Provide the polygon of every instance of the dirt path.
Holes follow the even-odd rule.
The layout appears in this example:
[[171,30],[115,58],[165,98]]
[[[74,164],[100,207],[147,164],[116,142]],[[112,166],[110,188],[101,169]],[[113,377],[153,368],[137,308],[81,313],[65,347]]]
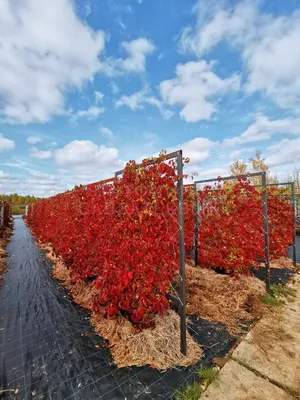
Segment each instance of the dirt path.
[[288,285],[295,289],[295,295],[288,297],[282,307],[274,309],[266,314],[247,335],[233,353],[231,359],[221,371],[217,379],[209,387],[202,398],[209,400],[261,400],[270,399],[277,400],[300,399],[300,275],[296,275],[292,283]]

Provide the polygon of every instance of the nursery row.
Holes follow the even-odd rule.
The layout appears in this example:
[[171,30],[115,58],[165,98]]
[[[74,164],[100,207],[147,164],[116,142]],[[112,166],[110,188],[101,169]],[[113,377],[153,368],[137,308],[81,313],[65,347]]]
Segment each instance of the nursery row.
[[27,218],[28,222],[37,238],[45,243],[50,242],[55,252],[60,255],[71,270],[73,279],[91,279],[99,293],[94,299],[94,310],[109,316],[117,315],[120,311],[136,324],[150,325],[153,314],[161,312],[169,306],[165,296],[175,272],[178,268],[179,251],[178,246],[178,224],[177,183],[176,166],[172,160],[165,164],[163,157],[152,166],[146,160],[141,168],[134,162],[128,163],[121,177],[115,179],[112,184],[94,185],[76,188],[72,191],[42,200],[30,207]]
[[[137,325],[150,326],[153,315],[168,308],[167,293],[179,265],[177,178],[175,161],[167,162],[162,155],[154,165],[145,159],[141,167],[132,161],[127,164],[121,177],[107,183],[78,187],[72,191],[39,201],[28,209],[27,222],[39,240],[44,243],[50,243],[56,254],[60,255],[70,271],[74,281],[82,279],[92,281],[98,294],[94,296],[93,310],[108,316],[123,314]],[[198,206],[198,261],[200,266],[224,269],[228,272],[248,274],[252,266],[259,265],[257,260],[265,258],[262,201],[261,191],[255,188],[246,180],[240,180],[230,184],[219,182],[213,187],[208,186],[197,192]],[[281,197],[274,188],[268,191],[268,207],[271,257],[275,258],[285,254],[289,245],[293,242],[294,228],[293,210],[287,197]],[[184,211],[185,215],[184,232],[186,256],[191,256],[194,249],[195,198],[192,188],[186,187],[184,191]]]
[[[241,179],[232,183],[219,181],[213,186],[207,186],[197,192],[197,203],[198,236],[197,240],[198,246],[198,266],[209,267],[235,273],[248,273],[252,267],[258,267],[265,258],[265,247],[262,196],[261,189],[256,188],[246,179]],[[288,248],[294,242],[295,234],[295,222],[294,211],[290,201],[290,196],[283,195],[281,190],[275,187],[267,187],[267,207],[269,231],[269,250],[271,259],[276,259],[287,255]],[[193,235],[195,223],[194,194],[193,188],[187,187],[185,195],[185,212],[186,220],[185,227],[187,246],[187,254],[191,254],[194,247]]]
[[11,215],[11,209],[10,205],[6,202],[4,200],[0,199],[0,237],[1,235],[1,229],[8,227],[10,221]]

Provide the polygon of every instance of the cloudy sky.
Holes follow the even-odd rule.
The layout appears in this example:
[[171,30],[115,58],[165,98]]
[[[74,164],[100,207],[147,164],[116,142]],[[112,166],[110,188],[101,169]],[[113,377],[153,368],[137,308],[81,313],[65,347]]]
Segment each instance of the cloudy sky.
[[72,187],[76,184],[93,182],[108,177],[123,166],[125,161],[155,154],[162,149],[183,149],[185,155],[192,159],[187,172],[198,172],[199,177],[208,178],[226,173],[232,160],[249,158],[257,148],[262,150],[273,172],[283,178],[300,163],[300,6],[296,0],[235,1],[231,0],[73,0],[0,0],[0,192],[49,196]]

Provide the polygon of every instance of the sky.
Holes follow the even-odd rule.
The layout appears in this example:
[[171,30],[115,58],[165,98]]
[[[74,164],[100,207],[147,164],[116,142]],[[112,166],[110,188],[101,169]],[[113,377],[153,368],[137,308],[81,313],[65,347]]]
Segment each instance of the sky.
[[185,170],[186,174],[197,173],[197,179],[206,179],[228,174],[231,163],[236,159],[247,160],[260,149],[272,173],[284,180],[292,170],[300,167],[300,6],[296,0],[249,1],[209,0],[0,0],[0,193],[17,193],[47,197],[69,189],[76,185],[89,183],[110,177],[130,159],[139,160],[156,154],[163,149],[170,151],[181,149],[192,160]]

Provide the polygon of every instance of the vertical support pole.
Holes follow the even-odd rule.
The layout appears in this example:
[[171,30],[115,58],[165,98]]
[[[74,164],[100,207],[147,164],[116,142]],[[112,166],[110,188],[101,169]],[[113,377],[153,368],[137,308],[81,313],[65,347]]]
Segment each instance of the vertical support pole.
[[267,197],[267,193],[266,188],[267,184],[266,179],[266,172],[262,172],[262,188],[263,192],[262,193],[263,211],[264,231],[265,253],[266,261],[265,259],[266,269],[266,275],[265,279],[266,289],[269,294],[270,290],[270,265],[269,244],[269,235],[268,218]]
[[296,256],[296,220],[297,214],[296,216],[295,198],[295,185],[293,181],[291,184],[291,204],[293,208],[294,226],[294,241],[292,247],[293,245],[293,263],[295,267],[297,263]]
[[198,230],[199,225],[198,216],[198,200],[197,189],[197,185],[198,184],[194,183],[194,258],[195,266],[199,265],[198,264],[198,234],[199,228]]
[[182,354],[186,355],[186,304],[185,281],[185,259],[184,236],[184,210],[183,187],[183,169],[182,150],[177,152],[177,169],[178,181],[177,185],[178,205],[178,215],[179,237],[179,255],[180,277],[180,302],[181,300],[180,309],[180,338],[181,350]]

